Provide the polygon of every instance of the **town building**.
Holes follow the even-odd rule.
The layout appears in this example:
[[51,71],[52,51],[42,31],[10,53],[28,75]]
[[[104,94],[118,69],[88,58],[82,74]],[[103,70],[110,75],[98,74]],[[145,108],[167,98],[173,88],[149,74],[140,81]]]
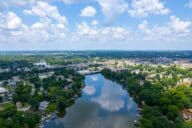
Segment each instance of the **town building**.
[[7,95],[8,91],[8,90],[3,87],[0,87],[0,96],[4,96]]
[[39,110],[43,111],[48,107],[49,103],[48,101],[42,101],[41,103],[40,101]]
[[192,109],[186,109],[182,111],[183,115],[183,119],[186,121],[191,121],[192,119]]

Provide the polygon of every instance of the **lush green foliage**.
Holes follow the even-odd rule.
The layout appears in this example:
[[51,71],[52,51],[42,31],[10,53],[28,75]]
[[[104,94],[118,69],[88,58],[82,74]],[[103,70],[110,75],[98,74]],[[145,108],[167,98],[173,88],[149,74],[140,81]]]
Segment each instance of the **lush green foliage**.
[[2,109],[3,109],[0,113],[0,127],[3,128],[35,128],[39,122],[40,120],[40,115],[37,113],[23,112],[19,112],[16,110],[16,106],[12,104],[8,103],[6,104],[4,104]]
[[[124,85],[124,86],[134,98],[140,106],[143,106],[143,109],[141,113],[143,116],[140,121],[141,125],[142,128],[167,128],[174,127],[176,128],[183,127],[182,123],[183,121],[180,111],[181,110],[185,109],[190,108],[192,107],[192,88],[184,86],[174,87],[168,89],[164,88],[170,83],[164,82],[158,82],[152,83],[146,80],[144,76],[140,74],[132,74],[128,71],[118,72],[113,72],[107,69],[102,71],[103,74],[108,78],[116,81]],[[144,81],[144,84],[140,84],[141,81]]]

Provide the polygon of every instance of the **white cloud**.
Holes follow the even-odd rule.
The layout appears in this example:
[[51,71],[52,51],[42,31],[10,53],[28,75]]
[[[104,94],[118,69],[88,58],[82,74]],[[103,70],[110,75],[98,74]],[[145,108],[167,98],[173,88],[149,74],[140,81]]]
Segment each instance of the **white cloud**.
[[101,95],[92,99],[92,101],[93,101],[99,104],[102,108],[111,112],[119,111],[120,109],[124,107],[125,102],[123,98],[126,94],[126,93],[127,92],[118,86],[112,84],[115,84],[110,81],[105,81],[104,85],[101,91]]
[[31,27],[32,31],[31,29],[32,32],[40,33],[40,35],[44,33],[46,35],[46,39],[53,38],[59,39],[63,39],[65,36],[65,32],[67,29],[68,22],[65,16],[61,15],[58,10],[57,7],[52,5],[45,2],[42,2],[40,1],[33,5],[31,10],[24,10],[23,13],[27,15],[31,15],[38,16],[40,20],[32,25]]
[[192,0],[189,0],[187,4],[185,6],[189,8],[192,8]]
[[86,86],[83,90],[84,93],[88,95],[94,95],[96,91],[95,87],[93,86]]
[[103,41],[116,40],[124,40],[128,39],[129,35],[129,30],[128,28],[120,27],[102,27],[102,28],[95,26],[91,25],[87,25],[89,24],[85,22],[81,22],[81,23],[76,25],[77,27],[77,34],[74,35],[78,35],[79,38],[87,39],[91,39]]
[[[21,44],[25,42],[26,44],[30,45],[30,46],[35,44],[40,46],[46,42],[46,43],[51,42],[54,40],[54,42],[58,42],[66,40],[66,34],[68,23],[67,19],[59,13],[59,12],[56,6],[52,6],[52,5],[45,2],[39,2],[41,1],[34,3],[31,10],[27,10],[23,12],[31,18],[34,16],[36,16],[40,18],[31,25],[27,25],[23,23],[21,18],[20,18],[13,12],[4,13],[0,13],[0,29],[1,41],[6,42],[17,43]],[[10,37],[8,38],[3,38],[5,37]]]
[[88,17],[92,17],[95,16],[95,15],[97,12],[95,8],[91,6],[88,6],[83,9],[82,10],[80,16]]
[[187,32],[190,32],[191,22],[189,21],[182,21],[178,18],[174,16],[171,16],[170,18],[171,20],[169,24],[172,29],[176,32],[180,33],[185,32],[183,33]]
[[95,26],[99,24],[97,20],[93,20],[91,23],[91,25]]
[[10,11],[6,13],[0,13],[0,35],[1,35],[0,37],[1,43],[5,43],[6,41],[6,44],[11,43],[9,42],[14,43],[18,43],[19,41],[23,36],[28,29],[27,25],[23,24],[23,23],[19,16],[17,16],[14,12]]
[[[7,37],[13,35],[18,35],[22,33],[22,31],[26,30],[27,28],[27,27],[25,24],[24,25],[22,21],[14,12],[10,11],[6,13],[0,13],[0,34],[5,35]],[[8,38],[7,39],[7,40],[11,38],[10,37]]]
[[[146,20],[138,26],[139,30],[134,29],[135,30],[131,30],[128,26],[119,26],[115,25],[107,26],[101,24],[99,19],[93,18],[91,21],[90,19],[86,22],[77,21],[76,28],[73,30],[69,30],[67,18],[60,13],[56,5],[52,5],[51,2],[55,0],[44,0],[40,1],[34,0],[23,0],[19,1],[15,0],[9,0],[0,2],[0,42],[22,42],[29,45],[39,47],[42,43],[46,44],[48,42],[61,42],[60,46],[64,45],[68,45],[74,48],[76,44],[82,48],[85,47],[89,47],[94,48],[94,44],[96,41],[99,48],[107,47],[111,48],[112,47],[116,48],[116,46],[123,45],[131,40],[134,42],[138,42],[143,41],[143,37],[146,40],[172,40],[183,40],[183,42],[187,40],[190,43],[192,35],[191,28],[191,21],[186,21],[174,16],[171,16],[169,21],[163,25],[151,25]],[[85,2],[97,2],[101,9],[101,10],[105,17],[107,22],[109,22],[117,16],[129,11],[129,13],[134,14],[131,16],[145,17],[154,14],[162,15],[166,14],[171,11],[159,0],[134,0],[131,4],[129,9],[127,0],[62,0],[69,3]],[[18,6],[25,9],[27,9],[23,11],[27,18],[35,18],[29,22],[31,23],[24,22],[20,16],[19,13],[13,12],[13,10],[5,8],[3,8],[7,6],[9,7]],[[98,13],[92,6],[88,6],[81,11],[82,16],[95,16],[96,13]],[[187,7],[191,8],[190,0],[186,6]],[[83,47],[81,43],[78,42],[85,42],[84,45]],[[108,45],[109,42],[114,45]],[[139,29],[143,32],[141,34]],[[146,6],[150,4],[152,6]],[[35,21],[32,24],[31,21]],[[73,43],[77,43],[74,45]]]
[[146,33],[149,33],[148,28],[148,23],[145,19],[141,24],[138,25],[139,29]]
[[12,12],[8,12],[7,17],[6,15],[7,27],[9,29],[15,29],[19,28],[22,24],[22,22],[20,18],[14,13]]
[[98,79],[98,77],[97,76],[93,76],[90,78],[94,81],[97,81]]
[[11,10],[13,6],[14,7],[18,7],[20,8],[27,7],[31,7],[32,6],[39,1],[50,3],[55,2],[60,0],[0,0],[0,11],[2,12],[6,11],[5,12],[8,10]]
[[170,16],[170,20],[167,24],[163,26],[159,26],[155,25],[151,27],[149,25],[147,21],[143,21],[142,23],[138,25],[138,27],[144,34],[144,39],[147,40],[177,40],[182,39],[188,37],[189,37],[191,30],[190,31],[191,23],[190,21],[182,21],[178,18],[174,16]]
[[147,40],[160,40],[169,38],[169,35],[172,33],[170,29],[166,26],[159,26],[161,27],[157,26],[152,26],[150,29],[150,26],[149,26],[147,21],[143,21],[140,25],[139,23],[139,26],[138,26],[140,30],[144,33],[144,39]]
[[28,4],[29,5],[33,4],[38,0],[7,0],[7,2],[14,4],[16,6],[23,6]]
[[44,29],[44,25],[42,23],[38,22],[36,23],[35,23],[30,27],[33,29]]
[[30,10],[23,10],[23,13],[26,15],[33,15],[32,11]]
[[0,7],[7,8],[9,8],[11,6],[18,6],[21,7],[19,6],[31,5],[37,1],[38,0],[1,0],[0,3]]
[[22,21],[14,12],[10,11],[10,12],[4,14],[0,13],[0,28],[9,29],[19,29],[17,28],[22,27],[23,23],[22,25]]
[[105,18],[106,22],[106,23],[110,22],[117,16],[124,13],[124,12],[128,11],[128,2],[125,0],[63,0],[64,2],[64,3],[68,4],[72,4],[80,2],[96,2],[94,1],[98,2],[99,6],[100,5],[102,12],[104,15],[106,19]]
[[101,7],[103,13],[106,18],[107,23],[108,22],[112,22],[110,21],[112,20],[117,16],[127,11],[128,7],[128,3],[124,0],[97,0],[99,4]]
[[128,11],[131,16],[138,17],[145,17],[151,14],[156,14],[165,15],[169,13],[170,11],[169,9],[164,6],[162,2],[159,1],[161,0],[133,0],[131,5],[131,9]]
[[102,34],[106,37],[112,38],[111,37],[114,39],[121,40],[126,40],[128,37],[129,32],[126,28],[120,27],[105,27],[107,28],[103,28],[101,32],[101,34]]
[[24,14],[29,14],[39,16],[41,18],[45,18],[43,19],[50,18],[51,18],[59,23],[63,24],[67,24],[67,20],[65,16],[62,16],[60,15],[58,10],[56,6],[53,6],[45,2],[42,2],[40,1],[38,2],[33,6],[31,10],[24,10]]
[[89,27],[87,23],[83,21],[84,22],[80,22],[82,23],[76,25],[77,29],[77,33],[80,37],[85,38],[93,38],[97,36],[98,34],[98,30],[94,28],[90,28],[92,27],[90,25]]

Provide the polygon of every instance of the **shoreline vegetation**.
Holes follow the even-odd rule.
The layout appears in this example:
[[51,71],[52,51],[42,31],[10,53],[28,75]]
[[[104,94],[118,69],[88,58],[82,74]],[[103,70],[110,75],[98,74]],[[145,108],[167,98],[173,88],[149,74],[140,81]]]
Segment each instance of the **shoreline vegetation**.
[[101,73],[108,79],[109,79],[121,84],[129,93],[134,99],[138,105],[141,109],[140,116],[141,118],[138,123],[139,127],[144,128],[188,128],[192,127],[191,122],[184,122],[182,114],[182,110],[185,109],[191,108],[191,101],[190,101],[192,90],[190,87],[177,87],[171,88],[168,90],[165,89],[165,85],[154,83],[151,82],[146,80],[144,75],[139,73],[138,74],[127,71],[116,72],[112,71],[109,69],[104,69]]
[[[3,86],[11,91],[12,98],[7,103],[3,103],[0,108],[0,127],[7,128],[25,128],[23,127],[30,128],[41,127],[42,122],[47,121],[51,119],[57,117],[55,116],[61,117],[65,115],[65,109],[75,103],[75,101],[81,94],[82,87],[84,86],[84,76],[81,75],[73,70],[68,69],[64,68],[54,68],[49,70],[45,69],[39,70],[34,69],[25,73],[21,71],[17,72],[12,69],[5,78],[12,76],[13,71],[19,77],[20,81],[15,83],[14,87],[8,86],[8,82],[4,81]],[[39,78],[39,73],[44,75],[51,73],[51,76],[48,75],[44,78]]]

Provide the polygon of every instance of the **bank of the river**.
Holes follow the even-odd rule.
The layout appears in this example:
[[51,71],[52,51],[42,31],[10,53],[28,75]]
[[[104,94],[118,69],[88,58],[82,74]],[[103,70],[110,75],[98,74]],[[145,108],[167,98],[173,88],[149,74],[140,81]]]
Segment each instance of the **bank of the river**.
[[107,78],[123,85],[123,86],[129,93],[134,99],[140,107],[142,107],[141,115],[142,115],[139,121],[139,124],[141,128],[171,128],[169,127],[176,128],[190,128],[184,123],[181,111],[184,107],[189,107],[190,103],[188,99],[189,94],[186,87],[180,87],[167,90],[163,88],[167,87],[161,83],[155,83],[145,80],[145,77],[141,74],[134,74],[128,71],[116,72],[111,71],[111,70],[106,69],[102,71],[102,74]]
[[44,127],[47,128],[51,127],[56,128],[125,128],[129,127],[130,128],[134,128],[135,126],[135,120],[138,120],[138,117],[139,113],[137,104],[135,103],[133,99],[127,92],[127,91],[122,88],[122,85],[120,85],[105,78],[103,75],[99,74],[92,74],[94,75],[89,75],[85,76],[85,87],[83,88],[81,97],[76,100],[74,105],[66,109],[66,115],[62,118],[56,117],[56,118],[44,123]]
[[[48,88],[46,88],[47,93],[44,96],[46,100],[40,102],[40,106],[39,107],[41,115],[41,121],[39,125],[39,127],[45,127],[45,124],[50,122],[56,118],[59,117],[64,117],[66,112],[66,108],[70,107],[71,106],[76,102],[74,101],[80,97],[81,97],[81,93],[82,89],[85,85],[84,84],[84,76],[80,75],[80,74],[75,72],[71,70],[56,70],[55,72],[55,76],[43,80],[43,85]],[[57,86],[52,86],[55,85]]]

